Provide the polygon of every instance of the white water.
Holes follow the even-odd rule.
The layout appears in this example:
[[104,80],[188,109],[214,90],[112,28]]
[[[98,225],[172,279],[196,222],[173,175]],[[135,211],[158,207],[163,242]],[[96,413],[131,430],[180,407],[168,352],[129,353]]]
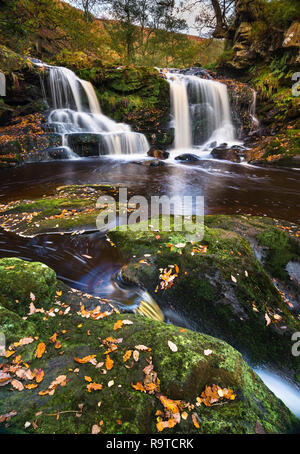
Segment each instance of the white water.
[[258,127],[260,123],[257,117],[256,116],[256,111],[257,97],[257,93],[254,89],[252,90],[253,96],[253,100],[250,107],[250,115],[253,122],[256,127]]
[[91,83],[80,79],[69,69],[62,67],[55,67],[47,66],[49,73],[49,82],[52,105],[54,109],[51,112],[48,120],[54,131],[62,135],[63,145],[71,158],[77,156],[71,149],[69,142],[69,136],[78,133],[83,133],[95,134],[96,138],[99,142],[99,154],[120,155],[124,154],[145,153],[149,150],[149,145],[146,138],[143,134],[132,132],[130,126],[121,123],[117,123],[103,114],[95,91]]
[[189,107],[188,98],[185,80],[181,77],[168,73],[167,77],[170,84],[171,101],[171,105],[172,111],[174,117],[175,139],[175,148],[178,149],[191,148],[191,129]]
[[230,104],[226,85],[212,80],[208,80],[197,76],[168,72],[166,76],[170,86],[172,112],[174,120],[175,134],[175,149],[187,149],[195,146],[197,147],[206,148],[209,143],[216,142],[216,146],[222,143],[226,143],[230,145],[238,143],[235,137],[235,130],[232,122]]

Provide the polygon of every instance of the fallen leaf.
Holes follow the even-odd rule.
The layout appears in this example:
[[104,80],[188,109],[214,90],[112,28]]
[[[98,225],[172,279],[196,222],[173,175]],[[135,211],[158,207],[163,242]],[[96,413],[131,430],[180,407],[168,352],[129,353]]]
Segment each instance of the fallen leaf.
[[169,341],[168,340],[168,345],[170,349],[172,352],[176,352],[178,351],[178,347],[173,342]]
[[45,342],[44,344],[43,342],[38,344],[37,349],[35,353],[35,357],[37,358],[41,358],[45,352],[46,348]]

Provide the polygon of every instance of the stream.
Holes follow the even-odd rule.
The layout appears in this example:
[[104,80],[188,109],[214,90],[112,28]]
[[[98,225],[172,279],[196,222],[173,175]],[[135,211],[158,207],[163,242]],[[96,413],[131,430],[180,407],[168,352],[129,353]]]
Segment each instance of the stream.
[[[141,165],[142,159],[135,163],[136,159],[101,157],[89,159],[36,163],[0,172],[0,204],[21,198],[30,199],[52,194],[57,186],[72,184],[95,184],[106,183],[117,184],[121,183],[136,194],[147,196],[152,195],[205,195],[205,214],[247,214],[272,217],[300,223],[298,171],[261,168],[247,165],[204,159],[196,163],[179,164],[170,159],[163,167],[152,167]],[[137,289],[123,289],[115,278],[124,263],[117,250],[98,232],[86,233],[82,235],[42,235],[32,238],[22,238],[0,229],[0,257],[19,257],[27,260],[42,261],[54,269],[60,279],[69,285],[88,293],[112,299],[131,310],[137,307],[141,298],[148,298]],[[267,369],[254,369],[266,384],[300,418],[300,391],[282,377]],[[183,315],[167,309],[164,314],[167,322],[186,327],[192,328],[192,321],[183,319]]]

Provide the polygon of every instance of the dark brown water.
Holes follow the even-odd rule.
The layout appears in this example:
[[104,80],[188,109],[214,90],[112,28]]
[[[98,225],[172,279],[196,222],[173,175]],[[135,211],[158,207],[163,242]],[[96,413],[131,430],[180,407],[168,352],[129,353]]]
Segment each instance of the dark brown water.
[[68,184],[105,183],[117,184],[121,183],[137,194],[148,197],[152,195],[188,195],[192,196],[201,195],[205,197],[205,214],[247,214],[273,217],[290,221],[300,223],[300,191],[299,187],[300,173],[296,170],[269,169],[212,160],[203,160],[198,163],[182,164],[167,163],[164,167],[151,167],[135,164],[131,162],[120,161],[104,158],[96,158],[74,161],[61,161],[29,164],[25,166],[0,172],[0,203],[10,200],[25,198],[29,199],[51,193],[59,186]]

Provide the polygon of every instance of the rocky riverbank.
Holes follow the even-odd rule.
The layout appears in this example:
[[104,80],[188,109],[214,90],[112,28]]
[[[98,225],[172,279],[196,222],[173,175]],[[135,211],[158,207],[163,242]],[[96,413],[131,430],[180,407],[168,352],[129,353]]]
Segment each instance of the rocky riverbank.
[[[74,305],[57,285],[55,273],[43,264],[23,262],[18,259],[1,259],[0,264],[1,296],[1,328],[7,335],[7,346],[6,353],[0,364],[0,421],[7,430],[35,433],[156,433],[164,431],[169,433],[286,433],[296,429],[298,421],[264,384],[242,359],[241,354],[224,342],[206,335],[157,322],[137,315],[127,314],[113,314],[116,310],[105,311],[107,305],[88,309],[82,300],[80,307]],[[15,286],[16,278],[26,282],[22,289]]]

